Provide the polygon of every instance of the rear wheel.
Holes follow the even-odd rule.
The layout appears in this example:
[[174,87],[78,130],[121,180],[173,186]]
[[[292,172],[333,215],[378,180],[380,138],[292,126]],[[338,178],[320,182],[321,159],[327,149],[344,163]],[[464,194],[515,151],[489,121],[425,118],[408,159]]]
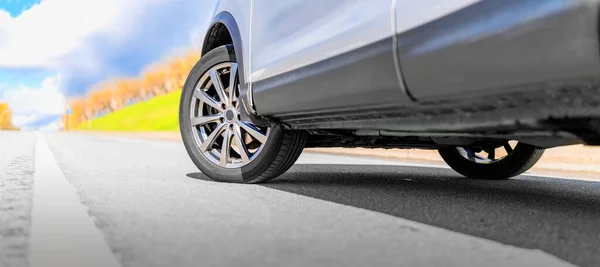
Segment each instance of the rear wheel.
[[544,150],[525,144],[514,141],[495,141],[477,146],[465,147],[448,147],[439,149],[439,153],[445,162],[455,171],[469,178],[478,179],[492,179],[497,180],[508,179],[524,172],[533,167],[543,154]]
[[276,177],[280,175],[292,166],[302,152],[307,137],[307,133],[303,131],[288,131],[276,125],[268,127],[261,127],[242,120],[238,75],[238,67],[232,45],[225,45],[217,48],[205,54],[192,70],[187,79],[182,92],[179,119],[182,138],[186,149],[193,162],[204,174],[217,181],[249,183],[263,182]]

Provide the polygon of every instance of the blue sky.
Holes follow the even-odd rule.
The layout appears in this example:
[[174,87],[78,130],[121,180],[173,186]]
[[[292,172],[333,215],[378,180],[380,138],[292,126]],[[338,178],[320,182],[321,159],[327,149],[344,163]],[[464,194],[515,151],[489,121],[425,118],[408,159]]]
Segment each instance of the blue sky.
[[42,0],[0,0],[0,101],[8,101],[13,111],[13,119],[18,126],[27,129],[57,129],[59,116],[65,111],[68,98],[86,94],[95,83],[112,78],[138,75],[148,64],[155,62],[181,48],[199,45],[199,39],[208,24],[216,0]]
[[41,1],[39,0],[0,0],[0,9],[2,9],[6,11],[13,17],[15,17],[19,15],[24,11],[30,9],[33,5],[37,4]]

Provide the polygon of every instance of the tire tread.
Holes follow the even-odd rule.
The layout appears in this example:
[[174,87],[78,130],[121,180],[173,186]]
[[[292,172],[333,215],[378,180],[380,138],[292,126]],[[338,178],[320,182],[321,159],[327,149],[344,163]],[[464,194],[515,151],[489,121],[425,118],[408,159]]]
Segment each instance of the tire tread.
[[267,170],[256,179],[249,181],[249,183],[261,183],[276,178],[288,170],[296,161],[302,152],[308,135],[305,131],[287,131],[283,134],[281,143],[276,157]]

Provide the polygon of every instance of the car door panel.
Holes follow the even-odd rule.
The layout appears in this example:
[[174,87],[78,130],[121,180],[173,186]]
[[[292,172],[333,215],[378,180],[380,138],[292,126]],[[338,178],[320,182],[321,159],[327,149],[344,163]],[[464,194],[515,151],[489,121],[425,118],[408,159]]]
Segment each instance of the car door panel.
[[391,6],[389,0],[338,0],[316,1],[294,0],[279,1],[267,0],[254,0],[253,5],[252,30],[252,81],[257,81],[323,60],[366,45],[390,36]]
[[[339,0],[317,1],[291,0],[286,1],[254,0],[251,31],[251,76],[253,95],[257,111],[266,115],[301,112],[311,110],[333,110],[347,107],[379,104],[380,97],[389,102],[406,100],[404,94],[399,88],[394,65],[392,35],[392,16],[390,0]],[[364,83],[356,82],[349,84],[341,79],[352,77],[364,75]],[[369,96],[369,89],[379,94]],[[358,63],[366,64],[370,62],[376,65],[362,65]],[[384,85],[378,86],[379,81]],[[377,70],[381,67],[386,70]]]
[[468,6],[481,1],[482,0],[446,0],[424,1],[402,0],[395,0],[395,15],[396,33],[401,33],[435,20]]
[[[412,95],[419,100],[457,98],[469,97],[478,94],[493,94],[505,92],[509,90],[521,90],[525,87],[532,89],[543,87],[542,83],[565,83],[567,78],[593,76],[598,75],[599,66],[597,45],[598,41],[597,29],[598,9],[592,1],[534,0],[485,0],[481,1],[465,0],[450,1],[440,0],[435,2],[445,5],[437,11],[425,11],[426,7],[406,0],[398,0],[397,11],[398,47],[399,58],[405,82]],[[420,14],[418,18],[414,14]]]

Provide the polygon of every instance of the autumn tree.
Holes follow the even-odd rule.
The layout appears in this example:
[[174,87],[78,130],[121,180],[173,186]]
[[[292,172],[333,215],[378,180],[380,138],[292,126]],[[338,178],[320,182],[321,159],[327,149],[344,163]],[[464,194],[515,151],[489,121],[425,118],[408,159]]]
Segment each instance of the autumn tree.
[[19,129],[17,128],[13,125],[12,118],[12,111],[9,106],[8,103],[4,102],[0,102],[0,130],[15,130]]

